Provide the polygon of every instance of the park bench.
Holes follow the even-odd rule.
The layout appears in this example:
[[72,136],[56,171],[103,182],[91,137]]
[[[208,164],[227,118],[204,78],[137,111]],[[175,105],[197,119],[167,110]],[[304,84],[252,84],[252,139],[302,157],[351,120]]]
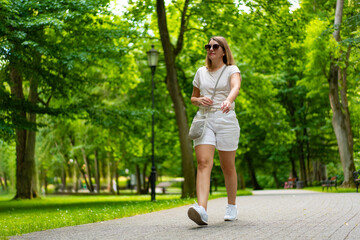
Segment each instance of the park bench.
[[155,187],[160,188],[162,189],[162,193],[164,194],[166,193],[166,189],[172,185],[174,183],[170,182],[162,182],[160,183]]
[[337,176],[334,176],[332,177],[329,179],[321,181],[322,191],[323,191],[326,186],[327,191],[329,188],[329,186],[331,191],[334,186],[337,191]]
[[296,180],[298,179],[289,177],[287,182],[284,183],[284,188],[286,189],[291,188],[295,188],[296,186]]
[[354,181],[356,186],[356,192],[358,192],[358,188],[360,183],[360,170],[356,171],[354,171],[353,174]]

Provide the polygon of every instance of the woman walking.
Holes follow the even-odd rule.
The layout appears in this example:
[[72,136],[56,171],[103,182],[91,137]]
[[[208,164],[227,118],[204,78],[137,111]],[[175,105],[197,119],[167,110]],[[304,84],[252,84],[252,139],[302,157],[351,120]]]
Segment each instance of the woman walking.
[[207,205],[210,186],[210,178],[215,150],[218,150],[221,166],[224,176],[228,198],[228,202],[224,218],[225,221],[232,221],[237,219],[236,193],[237,191],[237,176],[235,166],[235,157],[240,134],[240,127],[235,112],[235,100],[239,93],[241,82],[241,77],[240,72],[234,61],[230,48],[225,38],[220,36],[214,36],[205,46],[207,53],[205,63],[207,65],[198,69],[193,81],[193,92],[191,98],[191,103],[199,107],[198,116],[207,115],[208,119],[204,133],[201,137],[194,140],[194,144],[197,161],[197,172],[196,187],[198,203],[188,209],[188,214],[189,218],[199,225],[208,225]]

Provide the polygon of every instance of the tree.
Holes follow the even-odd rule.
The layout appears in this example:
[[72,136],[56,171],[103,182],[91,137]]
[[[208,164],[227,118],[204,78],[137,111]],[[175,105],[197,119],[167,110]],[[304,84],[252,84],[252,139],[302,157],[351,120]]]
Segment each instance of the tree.
[[[16,129],[17,157],[17,193],[15,198],[32,198],[37,196],[35,166],[36,113],[52,113],[49,105],[52,98],[68,97],[72,91],[81,91],[82,85],[98,80],[86,78],[86,70],[100,58],[107,59],[117,59],[121,51],[112,39],[118,37],[120,33],[115,26],[111,23],[107,6],[108,1],[90,1],[84,2],[64,1],[60,2],[27,0],[29,1],[6,1],[2,7],[0,13],[4,21],[1,22],[1,59],[4,63],[2,70],[6,79],[1,79],[2,83],[7,82],[10,87],[12,96],[8,109],[12,118],[5,114],[6,126],[11,126]],[[28,81],[29,89],[24,89]],[[9,91],[7,86],[4,91]],[[67,107],[61,106],[62,110]],[[63,112],[68,112],[70,108]]]
[[176,48],[171,44],[170,37],[168,30],[166,15],[165,5],[163,0],[157,0],[157,7],[158,25],[162,44],[164,52],[167,72],[167,77],[166,79],[167,87],[171,97],[176,115],[176,121],[178,126],[182,156],[182,169],[184,177],[184,186],[182,194],[182,197],[195,197],[195,175],[191,142],[188,137],[188,133],[189,129],[184,100],[179,85],[177,78],[176,65],[175,61],[177,56],[180,52],[182,50],[184,37],[184,33],[187,22],[187,12],[189,1],[185,0],[184,6],[182,10],[181,23],[179,34],[177,39]]
[[[246,149],[244,153],[248,163],[246,167],[256,169],[256,174],[269,180],[269,173],[273,176],[272,186],[280,185],[281,181],[291,175],[298,178],[298,162],[305,168],[305,154],[300,154],[303,150],[302,130],[304,128],[299,116],[305,111],[303,107],[306,93],[303,86],[297,86],[297,81],[302,77],[298,66],[302,58],[301,49],[297,43],[304,37],[298,33],[303,29],[305,20],[300,11],[289,12],[289,1],[273,1],[270,5],[268,1],[245,1],[250,8],[249,12],[244,12],[238,16],[238,22],[234,26],[233,32],[241,33],[235,38],[230,37],[235,44],[238,56],[241,61],[240,69],[242,69],[244,78],[242,89],[246,95],[240,98],[241,109],[238,113],[243,134],[240,142],[245,142],[244,146],[241,146],[241,150]],[[255,184],[254,177],[250,177],[253,185],[258,188],[262,183]],[[306,181],[306,175],[302,175],[301,180]],[[307,173],[303,167],[300,173]],[[270,185],[269,181],[263,183]],[[248,119],[245,117],[252,114]],[[252,160],[250,165],[248,159]]]
[[[330,69],[328,76],[329,88],[329,97],[330,103],[333,113],[332,123],[338,144],[340,156],[344,174],[344,180],[342,184],[343,187],[350,187],[354,185],[352,173],[355,169],[353,154],[353,138],[350,119],[350,115],[348,103],[347,90],[347,67],[351,50],[351,44],[347,49],[347,51],[340,50],[340,57],[332,56],[332,59]],[[336,5],[334,24],[335,29],[333,33],[334,38],[339,44],[341,50],[341,36],[340,32],[342,23],[344,3],[344,0],[337,0]]]

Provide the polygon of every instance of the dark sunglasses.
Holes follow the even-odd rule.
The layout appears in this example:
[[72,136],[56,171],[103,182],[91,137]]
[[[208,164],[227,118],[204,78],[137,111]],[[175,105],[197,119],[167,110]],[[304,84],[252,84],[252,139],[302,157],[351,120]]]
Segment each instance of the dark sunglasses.
[[212,47],[215,51],[216,50],[220,47],[222,47],[218,44],[212,44],[214,45],[207,44],[206,46],[205,44],[205,49],[208,50],[210,50]]

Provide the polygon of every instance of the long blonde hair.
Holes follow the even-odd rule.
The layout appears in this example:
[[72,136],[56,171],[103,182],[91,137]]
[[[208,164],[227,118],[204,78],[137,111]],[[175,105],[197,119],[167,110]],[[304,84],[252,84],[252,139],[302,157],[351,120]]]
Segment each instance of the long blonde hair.
[[[223,49],[225,53],[225,54],[223,57],[223,61],[225,65],[235,65],[235,62],[229,46],[225,38],[221,36],[214,36],[210,38],[209,42],[212,40],[216,41]],[[211,68],[212,66],[212,62],[207,55],[205,60],[205,64],[207,68]]]

